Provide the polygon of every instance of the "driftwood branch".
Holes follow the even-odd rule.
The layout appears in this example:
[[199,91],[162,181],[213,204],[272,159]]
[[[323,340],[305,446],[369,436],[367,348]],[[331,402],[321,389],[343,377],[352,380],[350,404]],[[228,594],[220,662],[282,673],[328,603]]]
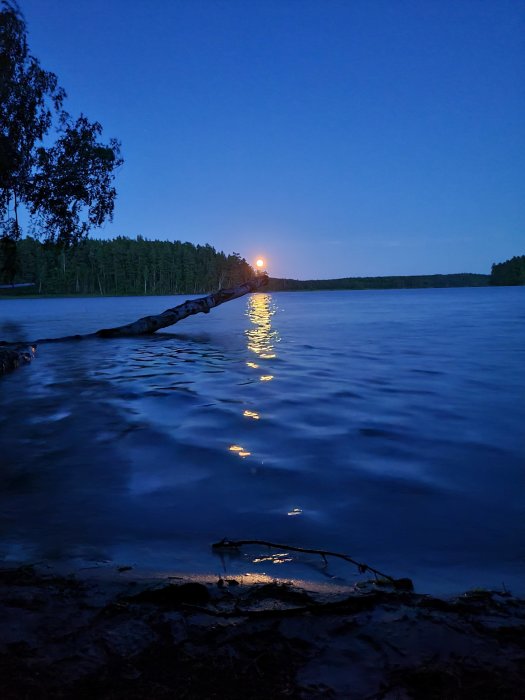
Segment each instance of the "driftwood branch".
[[360,573],[372,572],[376,578],[381,577],[397,588],[403,588],[407,590],[413,590],[413,585],[410,579],[407,578],[397,579],[379,570],[364,563],[360,562],[345,554],[324,550],[310,548],[306,548],[271,542],[263,540],[230,540],[224,539],[219,542],[213,544],[212,549],[216,551],[230,551],[240,549],[242,546],[253,545],[265,546],[271,548],[320,555],[326,562],[326,557],[330,556],[344,560],[356,566]]
[[91,338],[111,338],[153,334],[158,330],[175,324],[189,316],[199,313],[208,313],[212,309],[224,303],[258,290],[267,284],[268,277],[265,273],[256,276],[244,283],[232,288],[219,290],[207,296],[192,300],[188,300],[177,306],[166,310],[160,314],[143,317],[134,322],[119,327],[102,329],[90,334],[68,336],[57,338],[47,338],[39,339],[31,343],[0,343],[0,375],[5,373],[31,360],[34,349],[38,344],[79,340]]

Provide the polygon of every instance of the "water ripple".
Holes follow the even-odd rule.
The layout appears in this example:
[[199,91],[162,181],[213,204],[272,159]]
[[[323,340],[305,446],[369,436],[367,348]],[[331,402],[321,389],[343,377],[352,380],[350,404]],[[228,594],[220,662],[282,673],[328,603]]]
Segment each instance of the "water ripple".
[[[41,346],[34,364],[2,379],[0,399],[1,483],[0,553],[25,552],[34,556],[117,558],[125,552],[134,562],[152,566],[215,567],[207,545],[223,536],[262,538],[345,551],[436,589],[450,587],[450,579],[435,572],[454,566],[456,590],[469,585],[491,585],[491,570],[510,585],[517,557],[525,551],[522,480],[525,457],[522,429],[525,422],[523,357],[524,327],[516,322],[524,291],[480,289],[374,293],[258,294],[219,308],[207,317],[187,319],[183,333],[164,333],[151,337]],[[152,306],[172,306],[171,300],[129,300],[84,300],[85,324],[111,325],[119,313],[130,320]],[[77,331],[77,307],[69,300],[43,300],[30,303],[28,337],[48,335],[44,322],[55,308],[58,335]],[[282,569],[297,564],[278,558],[263,565]],[[468,324],[460,325],[457,319],[468,310]],[[248,566],[244,559],[233,566]]]

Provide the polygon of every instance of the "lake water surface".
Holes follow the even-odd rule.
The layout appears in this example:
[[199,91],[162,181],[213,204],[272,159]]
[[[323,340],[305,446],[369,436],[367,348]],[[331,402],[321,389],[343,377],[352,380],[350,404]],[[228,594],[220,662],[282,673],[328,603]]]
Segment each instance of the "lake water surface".
[[[219,558],[209,544],[223,538],[252,538],[341,551],[393,575],[412,577],[419,591],[457,592],[473,586],[507,587],[517,593],[525,589],[525,288],[469,288],[460,289],[254,294],[180,323],[169,332],[146,338],[69,342],[39,346],[34,363],[0,379],[0,557],[5,561],[65,560],[78,566],[127,565],[157,570],[248,574],[353,581],[356,573],[349,564],[330,562],[327,569],[316,556],[296,556],[254,547],[237,557]],[[0,337],[33,339],[79,333],[117,325],[180,303],[184,297],[0,300]]]

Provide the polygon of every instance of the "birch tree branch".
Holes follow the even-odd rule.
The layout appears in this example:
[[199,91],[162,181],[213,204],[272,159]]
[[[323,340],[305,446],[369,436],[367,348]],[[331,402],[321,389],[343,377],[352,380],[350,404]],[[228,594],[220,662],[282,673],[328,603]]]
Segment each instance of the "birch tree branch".
[[110,328],[101,329],[93,333],[74,335],[56,338],[43,338],[30,343],[5,343],[0,341],[0,375],[18,367],[22,364],[29,362],[32,358],[35,346],[39,344],[98,338],[113,338],[153,334],[158,330],[172,325],[192,315],[199,313],[208,313],[212,309],[224,303],[256,291],[267,284],[268,276],[264,273],[255,276],[243,284],[227,289],[223,289],[198,299],[188,300],[177,306],[166,310],[160,314],[146,316],[126,325]]
[[220,290],[205,297],[193,300],[189,300],[173,308],[167,309],[163,313],[144,317],[134,322],[119,327],[99,330],[94,335],[98,337],[107,338],[151,334],[158,330],[175,324],[191,315],[199,313],[208,313],[213,308],[254,291],[267,284],[268,278],[266,274],[256,276],[236,287]]

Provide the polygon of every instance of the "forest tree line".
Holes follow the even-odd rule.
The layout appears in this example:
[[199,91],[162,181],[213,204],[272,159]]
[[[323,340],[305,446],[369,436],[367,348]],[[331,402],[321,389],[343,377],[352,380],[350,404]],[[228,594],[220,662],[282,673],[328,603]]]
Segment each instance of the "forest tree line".
[[353,277],[325,280],[302,280],[270,278],[269,291],[302,290],[354,290],[377,289],[400,289],[487,286],[490,282],[490,275],[462,273],[458,274],[406,276],[366,277]]
[[[3,283],[33,283],[30,287],[0,290],[2,294],[80,295],[143,295],[198,294],[240,284],[254,275],[254,270],[238,253],[226,254],[217,251],[210,245],[195,245],[190,242],[147,240],[139,236],[135,239],[120,237],[110,240],[85,240],[76,245],[68,247],[44,242],[29,237],[16,241],[16,273],[12,281],[4,275]],[[267,291],[392,289],[435,288],[498,285],[525,285],[525,255],[492,265],[491,275],[467,273],[407,276],[353,277],[325,280],[303,280],[270,278]],[[3,267],[2,252],[0,248],[0,272]]]
[[[14,283],[34,283],[31,287],[12,290],[19,293],[50,295],[158,295],[203,293],[240,284],[254,275],[254,271],[247,262],[236,253],[226,255],[210,246],[177,241],[146,240],[139,236],[135,239],[120,237],[110,240],[85,240],[75,246],[69,247],[40,242],[33,238],[27,237],[16,242],[16,269]],[[0,249],[0,271],[3,267],[2,253]]]
[[499,286],[525,285],[525,255],[514,257],[501,263],[493,264],[491,274],[491,284]]
[[327,280],[301,280],[270,278],[268,291],[305,290],[340,290],[389,289],[434,288],[486,286],[491,285],[501,286],[525,285],[525,256],[516,256],[511,259],[492,265],[491,275],[470,273],[400,276],[366,277],[352,277]]

